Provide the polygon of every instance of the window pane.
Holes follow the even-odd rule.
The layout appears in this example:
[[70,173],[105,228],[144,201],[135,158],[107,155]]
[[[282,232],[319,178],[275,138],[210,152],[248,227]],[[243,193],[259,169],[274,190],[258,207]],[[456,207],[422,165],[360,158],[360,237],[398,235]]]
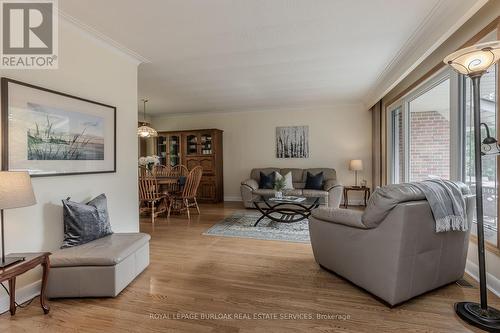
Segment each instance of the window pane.
[[393,111],[392,112],[392,127],[393,131],[392,134],[393,150],[392,154],[393,158],[393,183],[403,183],[405,180],[405,172],[404,158],[405,154],[404,147],[404,134],[403,119],[403,115],[401,107],[400,107]]
[[[485,235],[486,240],[495,245],[497,244],[497,200],[498,202],[496,183],[497,179],[496,156],[485,156],[482,160],[482,176]],[[496,75],[497,69],[494,67],[481,77],[480,102],[480,108],[481,122],[487,124],[493,137],[497,138],[496,123]],[[466,78],[465,111],[465,127],[466,131],[465,138],[465,182],[470,186],[472,191],[475,191],[474,152],[474,143],[472,90],[471,79]],[[482,128],[482,137],[486,137],[486,132]],[[477,234],[476,226],[472,230],[472,233]]]
[[416,98],[409,102],[409,140],[410,144],[409,167],[409,181],[419,181],[433,177],[441,177],[446,179],[450,179],[450,80],[447,79]]

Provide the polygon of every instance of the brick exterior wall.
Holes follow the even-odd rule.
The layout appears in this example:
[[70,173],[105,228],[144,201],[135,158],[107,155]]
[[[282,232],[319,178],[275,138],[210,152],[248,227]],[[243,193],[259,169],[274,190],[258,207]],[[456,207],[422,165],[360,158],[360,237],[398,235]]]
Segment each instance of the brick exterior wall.
[[424,112],[410,112],[410,181],[417,181],[422,180],[431,175],[438,176],[449,179],[450,175],[450,125],[448,120],[439,113],[435,111],[426,111]]

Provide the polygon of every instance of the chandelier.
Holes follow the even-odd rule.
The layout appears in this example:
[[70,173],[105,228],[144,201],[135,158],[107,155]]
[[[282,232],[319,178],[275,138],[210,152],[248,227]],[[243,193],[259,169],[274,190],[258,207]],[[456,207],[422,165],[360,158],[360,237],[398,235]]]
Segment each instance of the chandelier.
[[142,99],[142,100],[144,104],[144,111],[143,109],[144,115],[144,121],[140,123],[140,125],[137,130],[137,135],[142,138],[144,138],[157,137],[158,135],[157,131],[153,128],[149,126],[150,124],[145,121],[146,119],[146,103],[149,101],[146,99]]

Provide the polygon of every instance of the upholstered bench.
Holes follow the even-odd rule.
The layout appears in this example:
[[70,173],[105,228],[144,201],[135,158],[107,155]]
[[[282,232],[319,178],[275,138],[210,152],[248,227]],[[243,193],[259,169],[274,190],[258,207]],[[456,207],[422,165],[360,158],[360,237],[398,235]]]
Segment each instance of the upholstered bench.
[[150,235],[142,233],[116,233],[82,245],[63,249],[55,251],[50,257],[51,262],[47,290],[47,297],[52,298],[79,297],[115,297],[149,265],[149,245]]

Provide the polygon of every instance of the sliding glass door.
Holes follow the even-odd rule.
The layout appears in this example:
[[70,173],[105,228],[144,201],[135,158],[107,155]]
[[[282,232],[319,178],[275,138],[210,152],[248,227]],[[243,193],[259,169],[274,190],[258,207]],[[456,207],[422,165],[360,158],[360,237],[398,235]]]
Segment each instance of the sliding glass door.
[[450,144],[451,138],[450,99],[450,78],[448,72],[444,72],[443,74],[423,85],[418,89],[401,100],[390,109],[391,125],[390,131],[391,163],[391,179],[393,183],[398,183],[418,181],[434,177],[451,179],[451,158],[450,154],[451,148]]
[[438,177],[450,180],[450,80],[448,77],[429,87],[420,94],[408,102],[409,124],[409,170],[408,181],[419,181],[433,177]]

